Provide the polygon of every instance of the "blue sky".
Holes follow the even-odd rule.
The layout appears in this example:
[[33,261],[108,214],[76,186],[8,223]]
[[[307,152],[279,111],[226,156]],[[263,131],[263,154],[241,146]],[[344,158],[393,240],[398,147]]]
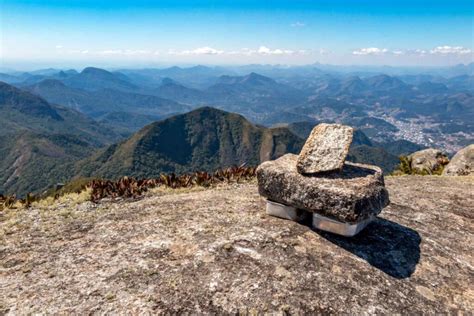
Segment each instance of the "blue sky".
[[443,65],[472,62],[473,58],[474,6],[471,1],[403,0],[395,1],[344,1],[340,0],[324,1],[295,0],[251,1],[238,0],[230,1],[173,1],[117,0],[113,1],[71,0],[0,0],[0,20],[1,66],[68,65],[75,67],[88,65],[107,66],[145,66],[179,64],[245,64],[250,63],[307,64],[316,62],[336,64]]

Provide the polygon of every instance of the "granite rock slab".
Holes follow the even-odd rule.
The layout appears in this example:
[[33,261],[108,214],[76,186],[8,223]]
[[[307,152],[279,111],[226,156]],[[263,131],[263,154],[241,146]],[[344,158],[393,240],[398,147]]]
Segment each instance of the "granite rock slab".
[[455,176],[459,176],[474,175],[474,143],[457,152],[453,157],[447,166],[443,169],[443,175]]
[[303,175],[298,172],[296,166],[297,156],[293,154],[287,154],[276,160],[264,162],[257,169],[258,188],[260,194],[270,200],[322,215],[345,223],[355,223],[377,215],[389,204],[389,196],[384,184],[383,173],[379,167],[348,162],[345,162],[341,172],[326,173],[322,175]]
[[[387,315],[462,314],[471,315],[474,309],[473,282],[474,225],[472,207],[474,203],[474,188],[474,177],[399,176],[384,178],[392,203],[361,233],[353,238],[315,232],[308,226],[263,215],[266,201],[259,196],[256,183],[245,181],[214,186],[205,189],[176,191],[158,188],[138,199],[103,200],[99,204],[68,199],[48,205],[48,211],[35,202],[30,208],[4,212],[0,221],[0,314],[13,315],[49,314],[55,315],[100,313],[129,314],[240,314],[244,313],[308,315],[322,314],[351,315]],[[65,222],[65,212],[74,216]]]
[[297,169],[300,174],[308,174],[340,170],[343,166],[351,144],[353,135],[353,128],[351,127],[339,124],[327,124],[323,123],[316,126],[312,131],[310,135],[307,139],[301,151],[297,161]]
[[448,157],[441,150],[432,148],[421,150],[413,153],[408,156],[410,160],[411,168],[415,171],[421,173],[433,174],[437,170],[448,163],[449,161]]

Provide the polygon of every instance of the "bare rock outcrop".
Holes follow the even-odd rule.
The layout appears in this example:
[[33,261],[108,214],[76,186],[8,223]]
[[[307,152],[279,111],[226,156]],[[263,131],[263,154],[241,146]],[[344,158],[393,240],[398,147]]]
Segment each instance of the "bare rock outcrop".
[[339,124],[328,124],[322,123],[315,127],[306,141],[301,151],[297,161],[297,169],[300,174],[308,174],[338,170],[341,170],[349,150],[353,135],[353,128]]
[[440,150],[432,148],[428,148],[420,151],[415,152],[408,156],[410,163],[411,169],[416,173],[423,173],[432,174],[441,169],[445,165],[449,162],[449,160],[445,153]]
[[453,176],[457,176],[474,175],[474,143],[457,152],[443,171],[443,175]]
[[352,141],[353,131],[351,127],[338,124],[326,124],[322,123],[315,127],[312,131],[299,155],[288,154],[276,160],[263,163],[257,169],[257,176],[260,194],[267,198],[267,214],[273,216],[286,219],[296,220],[301,217],[298,212],[303,211],[303,218],[311,216],[313,228],[347,237],[353,237],[362,231],[381,211],[389,202],[388,192],[385,188],[382,171],[379,167],[345,162],[348,151]]
[[104,201],[99,203],[59,204],[0,213],[0,314],[14,315],[47,314],[310,314],[392,315],[397,314],[471,314],[474,309],[472,273],[474,246],[473,196],[474,177],[403,176],[384,178],[392,203],[363,231],[352,239],[313,230],[310,226],[265,215],[266,200],[259,196],[256,183],[245,183],[219,186],[207,189],[186,189],[151,191],[138,200]]
[[353,223],[361,221],[379,213],[389,202],[388,193],[384,186],[382,171],[379,167],[346,162],[341,172],[326,173],[322,175],[302,175],[297,171],[296,164],[298,156],[291,154],[287,154],[276,160],[262,163],[257,170],[257,176],[260,194],[270,200],[322,215],[342,222]]

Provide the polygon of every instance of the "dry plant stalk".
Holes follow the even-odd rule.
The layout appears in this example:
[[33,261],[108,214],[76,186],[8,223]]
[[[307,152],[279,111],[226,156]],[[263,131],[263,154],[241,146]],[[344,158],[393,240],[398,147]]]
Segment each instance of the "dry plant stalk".
[[[248,167],[241,165],[218,170],[213,173],[203,172],[196,172],[191,174],[177,175],[173,173],[169,174],[161,174],[159,178],[145,179],[137,179],[130,177],[124,177],[116,181],[98,179],[92,181],[83,188],[91,188],[91,202],[97,202],[104,198],[116,198],[120,197],[129,198],[136,198],[141,195],[149,189],[159,186],[163,186],[171,188],[187,188],[195,186],[200,186],[207,187],[215,184],[236,182],[249,180],[255,177],[256,173],[256,167]],[[40,201],[44,198],[28,193],[24,199],[19,199],[14,195],[6,196],[0,195],[0,211],[7,209],[13,208],[17,205],[28,208],[34,202]],[[60,195],[56,194],[53,199],[58,199]]]

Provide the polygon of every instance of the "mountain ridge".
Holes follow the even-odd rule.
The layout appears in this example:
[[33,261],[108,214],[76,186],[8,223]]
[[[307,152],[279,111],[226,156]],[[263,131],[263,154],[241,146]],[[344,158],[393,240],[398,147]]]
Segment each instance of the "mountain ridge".
[[13,192],[19,195],[23,195],[29,192],[43,189],[51,185],[51,180],[64,181],[68,179],[74,162],[87,156],[99,147],[112,143],[120,138],[117,134],[105,128],[100,124],[80,113],[71,109],[49,103],[42,98],[4,83],[0,83],[0,158],[0,192]]
[[262,161],[278,157],[287,152],[297,152],[302,145],[302,140],[288,130],[280,128],[272,129],[255,126],[240,115],[223,111],[209,107],[203,107],[185,114],[179,115],[148,125],[127,139],[104,150],[92,158],[78,163],[78,168],[85,171],[81,176],[88,176],[93,175],[116,178],[126,175],[137,177],[156,177],[163,173],[175,172],[180,173],[198,170],[209,171],[228,166],[246,163],[250,165],[257,165]]

